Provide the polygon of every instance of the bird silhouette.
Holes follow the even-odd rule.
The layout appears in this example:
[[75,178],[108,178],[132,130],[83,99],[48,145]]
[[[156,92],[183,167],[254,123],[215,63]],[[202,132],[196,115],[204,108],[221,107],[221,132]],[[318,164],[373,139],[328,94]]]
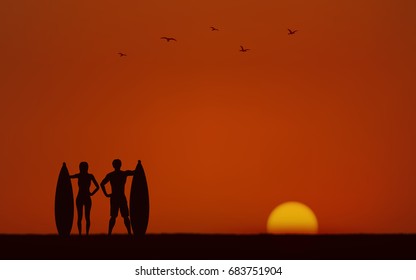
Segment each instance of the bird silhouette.
[[125,53],[120,52],[117,53],[120,57],[127,56]]
[[293,31],[290,29],[287,30],[289,31],[288,35],[293,35],[299,30],[293,30]]
[[161,37],[161,39],[166,40],[168,42],[172,40],[173,41],[177,41],[175,38],[171,37]]
[[220,30],[215,27],[211,26],[210,29],[211,27],[211,31],[218,31]]
[[242,46],[240,46],[241,50],[240,48],[240,52],[246,52],[251,49],[247,49]]

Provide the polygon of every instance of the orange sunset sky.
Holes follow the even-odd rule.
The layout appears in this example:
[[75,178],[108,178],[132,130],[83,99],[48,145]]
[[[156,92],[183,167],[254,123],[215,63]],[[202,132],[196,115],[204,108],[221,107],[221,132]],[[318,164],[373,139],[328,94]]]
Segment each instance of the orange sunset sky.
[[[0,123],[1,192],[0,199],[0,233],[56,233],[54,218],[54,199],[56,183],[62,162],[66,162],[71,174],[78,172],[79,161],[87,161],[99,183],[111,169],[111,160],[119,157],[123,162],[122,169],[134,169],[138,159],[142,160],[148,178],[151,206],[148,233],[194,232],[199,233],[265,233],[268,216],[275,206],[287,201],[298,201],[310,206],[319,221],[319,233],[416,233],[416,81],[416,2],[412,0],[291,0],[194,1],[86,0],[2,0],[0,4],[0,84],[1,100]],[[91,233],[106,233],[109,216],[109,201],[100,190],[93,198]],[[125,233],[124,224],[119,216],[114,232]],[[164,42],[162,36],[175,37],[177,42]],[[287,35],[287,28],[300,30],[293,36]],[[240,44],[252,50],[239,53]],[[210,26],[216,26],[220,32],[211,32]],[[125,52],[127,57],[118,57],[117,52]],[[130,191],[130,179],[126,187]]]

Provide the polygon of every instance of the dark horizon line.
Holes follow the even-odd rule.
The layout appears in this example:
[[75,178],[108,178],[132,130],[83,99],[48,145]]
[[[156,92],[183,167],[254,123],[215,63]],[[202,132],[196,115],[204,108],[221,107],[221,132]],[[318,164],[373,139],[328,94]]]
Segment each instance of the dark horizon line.
[[[265,233],[191,233],[179,232],[177,233],[147,233],[146,236],[163,236],[161,235],[170,236],[178,235],[183,236],[245,236],[267,236],[271,237],[288,236],[354,236],[361,235],[359,236],[368,235],[388,236],[397,235],[416,235],[416,232],[412,233],[401,232],[393,233],[319,233],[315,234],[301,233],[275,234]],[[59,236],[59,233],[47,233],[43,234],[35,233],[0,233],[0,237],[3,236]],[[83,237],[87,238],[90,236],[108,236],[108,233],[100,233],[85,235],[80,235],[73,233],[69,237]],[[126,233],[115,233],[110,236],[124,236],[128,237],[129,235]]]

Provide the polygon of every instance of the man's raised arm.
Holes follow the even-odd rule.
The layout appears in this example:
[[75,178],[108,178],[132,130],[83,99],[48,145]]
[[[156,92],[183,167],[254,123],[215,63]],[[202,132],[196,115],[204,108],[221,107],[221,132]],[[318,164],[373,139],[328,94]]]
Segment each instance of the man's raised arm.
[[135,170],[125,170],[125,174],[128,176],[133,176],[135,172]]

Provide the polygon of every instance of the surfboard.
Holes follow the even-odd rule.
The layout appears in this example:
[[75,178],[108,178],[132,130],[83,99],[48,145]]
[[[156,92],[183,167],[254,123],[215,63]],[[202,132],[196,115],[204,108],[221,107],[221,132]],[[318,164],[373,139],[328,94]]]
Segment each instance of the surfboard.
[[144,170],[140,160],[139,160],[134,173],[131,186],[130,199],[130,216],[132,229],[135,236],[141,236],[145,235],[147,229],[149,218],[149,211],[150,207],[149,198],[148,187]]
[[71,231],[73,222],[74,214],[74,201],[71,181],[69,173],[65,163],[63,165],[60,171],[56,188],[55,199],[55,221],[59,236],[69,236]]

